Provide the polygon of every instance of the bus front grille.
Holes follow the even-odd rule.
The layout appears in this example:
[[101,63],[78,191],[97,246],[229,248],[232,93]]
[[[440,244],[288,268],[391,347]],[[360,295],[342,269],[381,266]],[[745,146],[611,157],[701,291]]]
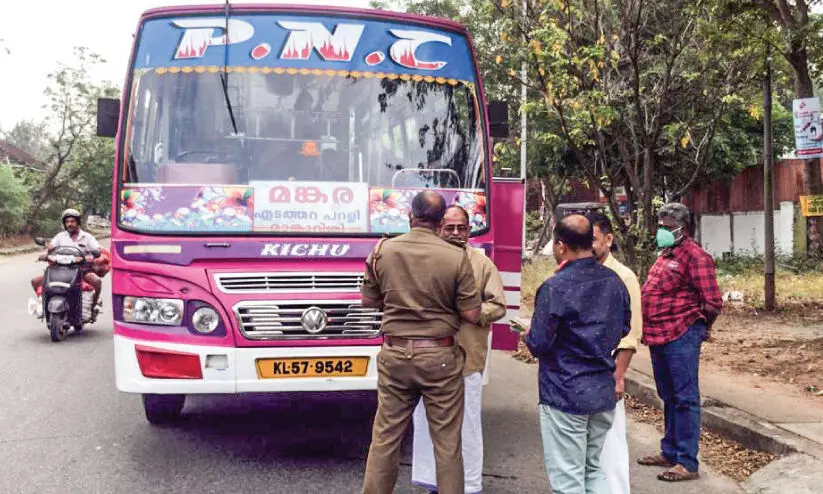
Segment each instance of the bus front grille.
[[[376,309],[363,307],[360,303],[349,301],[276,301],[267,301],[241,302],[234,307],[235,316],[240,330],[245,338],[252,340],[311,339],[358,338],[374,338],[379,335],[382,313]],[[317,311],[322,312],[322,318]]]
[[346,293],[359,292],[363,281],[363,272],[276,272],[274,273],[219,273],[215,275],[215,281],[220,290],[226,293],[286,293],[329,292]]

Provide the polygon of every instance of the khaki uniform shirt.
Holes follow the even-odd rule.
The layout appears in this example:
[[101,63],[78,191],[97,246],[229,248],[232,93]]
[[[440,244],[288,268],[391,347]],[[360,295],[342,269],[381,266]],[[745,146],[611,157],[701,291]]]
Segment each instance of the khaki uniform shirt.
[[619,343],[617,349],[623,349],[636,351],[640,343],[643,332],[643,325],[641,301],[641,288],[637,277],[631,269],[621,263],[610,254],[602,264],[616,273],[623,282],[629,294],[631,314],[630,331]]
[[375,251],[366,259],[366,270],[361,291],[364,296],[383,302],[382,330],[386,335],[413,338],[436,338],[452,336],[460,329],[460,312],[471,310],[480,306],[481,302],[468,256],[464,249],[444,241],[429,229],[415,227],[410,232],[383,242],[375,258],[375,272],[372,272],[372,261]]
[[466,360],[464,368],[464,376],[484,371],[488,350],[488,333],[492,323],[504,317],[506,313],[506,304],[502,279],[495,265],[484,253],[468,246],[467,252],[482,301],[480,325],[475,325],[466,321],[461,321],[461,329],[457,336],[458,341],[466,354]]

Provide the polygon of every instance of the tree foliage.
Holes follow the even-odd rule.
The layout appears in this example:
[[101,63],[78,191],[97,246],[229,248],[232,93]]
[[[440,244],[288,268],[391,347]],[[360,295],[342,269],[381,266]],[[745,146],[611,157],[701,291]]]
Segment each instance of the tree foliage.
[[488,101],[496,100],[509,102],[511,137],[494,142],[494,176],[520,176],[520,112],[528,112],[527,176],[541,181],[540,193],[543,209],[536,217],[544,223],[537,230],[534,248],[539,250],[549,240],[550,231],[548,219],[563,194],[568,192],[571,178],[584,178],[570,163],[567,144],[563,139],[556,137],[559,130],[557,119],[540,104],[540,95],[531,90],[526,97],[531,102],[521,108],[521,85],[518,79],[511,76],[502,60],[497,47],[508,42],[508,38],[500,36],[506,25],[506,19],[499,16],[490,3],[477,0],[401,0],[393,2],[372,2],[375,8],[403,10],[412,13],[446,18],[458,21],[467,27],[477,48],[476,54]]
[[22,229],[25,223],[25,218],[29,203],[29,192],[22,179],[16,176],[12,168],[4,165],[0,165],[0,238],[16,233]]
[[49,84],[45,92],[48,102],[49,117],[43,122],[22,121],[3,137],[45,162],[45,173],[29,175],[30,200],[25,210],[26,223],[35,230],[46,231],[54,229],[59,223],[60,212],[67,207],[75,207],[85,214],[107,212],[110,208],[114,153],[114,145],[111,140],[95,136],[96,102],[99,97],[114,97],[119,92],[112,84],[94,84],[89,74],[92,66],[105,62],[99,56],[81,47],[74,50],[75,58],[72,64],[60,64],[49,76]]
[[[579,177],[600,190],[607,200],[612,216],[626,220],[615,222],[626,259],[641,273],[651,259],[655,206],[681,197],[694,187],[720,180],[730,180],[744,168],[758,163],[762,157],[761,82],[765,59],[763,39],[776,36],[758,16],[744,12],[731,17],[725,0],[526,0],[525,11],[521,0],[417,0],[406,3],[410,10],[430,14],[445,14],[465,23],[473,35],[488,92],[517,103],[520,83],[528,85],[528,102],[520,109],[529,115],[529,176],[545,178],[553,191],[562,191],[569,177]],[[779,105],[775,111],[776,154],[791,147],[791,115]],[[764,29],[759,39],[744,36],[727,25],[741,20]],[[496,147],[510,164],[515,155],[516,138]],[[628,195],[628,214],[622,216],[616,198],[618,188]],[[787,64],[775,63],[778,82],[788,74]],[[527,65],[527,78],[521,76],[521,65]]]

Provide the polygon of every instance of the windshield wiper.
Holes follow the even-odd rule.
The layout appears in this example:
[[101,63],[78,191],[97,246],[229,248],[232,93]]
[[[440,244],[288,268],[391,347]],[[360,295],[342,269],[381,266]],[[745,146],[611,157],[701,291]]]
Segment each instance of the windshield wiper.
[[229,28],[230,4],[228,0],[226,0],[225,7],[225,26],[224,61],[223,69],[221,72],[221,79],[224,97],[229,114],[235,136],[238,134],[235,116],[228,92],[228,74],[227,70],[229,49]]

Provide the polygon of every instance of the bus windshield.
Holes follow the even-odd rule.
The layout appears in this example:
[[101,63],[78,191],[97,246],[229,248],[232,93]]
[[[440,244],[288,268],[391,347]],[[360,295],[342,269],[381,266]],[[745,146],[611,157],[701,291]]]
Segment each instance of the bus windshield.
[[485,158],[482,120],[474,82],[428,75],[334,69],[231,65],[222,67],[170,65],[166,67],[145,67],[134,72],[120,173],[120,225],[138,232],[220,233],[255,232],[302,234],[372,234],[399,233],[408,230],[408,210],[411,196],[428,187],[440,191],[449,203],[461,204],[469,210],[474,233],[487,229]]

